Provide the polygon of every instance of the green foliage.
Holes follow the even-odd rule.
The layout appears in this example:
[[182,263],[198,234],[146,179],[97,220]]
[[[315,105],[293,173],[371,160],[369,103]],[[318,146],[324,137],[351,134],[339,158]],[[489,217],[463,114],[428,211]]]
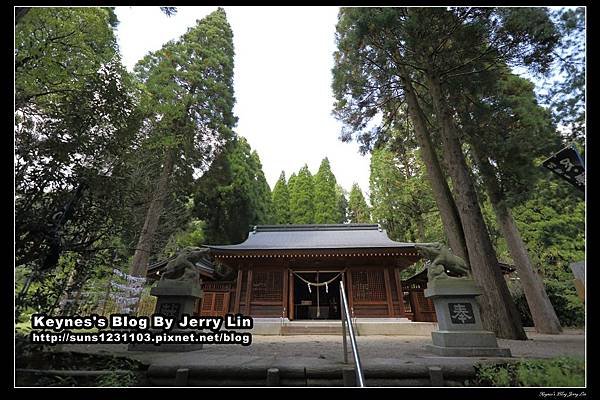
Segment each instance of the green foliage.
[[357,183],[354,183],[352,187],[349,195],[348,206],[348,218],[350,223],[367,223],[371,222],[369,206],[367,204],[361,189]]
[[111,13],[106,8],[35,8],[26,14],[16,28],[15,121],[15,212],[16,264],[46,270],[55,267],[62,251],[90,251],[120,228],[125,200],[123,180],[118,177],[125,165],[122,158],[131,144],[136,121],[134,84],[121,64],[116,51],[116,42],[110,24]]
[[[540,178],[540,172],[535,162],[541,157],[545,157],[560,147],[560,138],[553,124],[550,113],[538,104],[535,96],[533,83],[506,72],[498,78],[490,81],[487,91],[481,86],[467,89],[473,91],[462,111],[461,119],[467,142],[472,144],[479,157],[487,157],[487,160],[479,160],[490,164],[490,172],[484,171],[490,179],[497,179],[501,197],[511,206],[521,203],[530,195],[536,180]],[[481,167],[480,162],[474,162]]]
[[577,7],[576,9],[564,8],[554,10],[552,16],[561,35],[561,40],[555,51],[556,54],[554,68],[560,70],[560,79],[546,82],[545,87],[546,91],[542,95],[543,100],[551,109],[555,123],[563,128],[563,137],[566,143],[574,142],[583,147],[585,140],[585,75],[586,67],[585,44],[585,7]]
[[188,223],[186,228],[170,236],[169,239],[162,252],[165,257],[170,257],[178,253],[178,251],[186,247],[198,247],[205,243],[204,233],[205,225],[204,221],[194,219]]
[[539,180],[534,189],[535,196],[520,206],[514,208],[514,217],[524,240],[532,257],[532,261],[539,267],[545,277],[561,280],[573,280],[568,264],[585,259],[585,201],[571,185],[555,178],[548,172],[543,179]]
[[346,223],[348,216],[348,207],[347,192],[340,185],[336,185],[336,191],[337,203],[338,215],[340,218],[336,223]]
[[322,161],[318,171],[314,178],[314,223],[319,224],[326,224],[339,223],[344,220],[340,212],[339,195],[336,190],[337,184],[335,177],[331,170],[329,159],[325,158]]
[[99,7],[81,8],[58,7],[45,8],[31,8],[15,28],[15,100],[16,108],[20,109],[34,101],[40,106],[45,107],[52,106],[56,100],[63,98],[69,93],[85,91],[89,79],[94,77],[101,65],[110,61],[116,54],[116,41],[110,25],[111,10]]
[[109,374],[102,375],[96,379],[97,386],[102,387],[127,387],[134,386],[138,381],[138,380],[134,372],[129,371],[126,373],[118,373],[114,372]]
[[[324,158],[317,173],[313,177],[305,164],[297,173],[292,173],[284,190],[285,176],[283,172],[274,189],[274,202],[278,191],[277,199],[276,212],[281,213],[280,223],[309,224],[313,223],[322,224],[334,224],[347,222],[348,205],[347,194],[343,188],[338,184],[334,175],[331,170],[329,160]],[[289,210],[289,219],[284,219],[287,209]],[[285,202],[286,195],[289,199],[287,208]]]
[[274,219],[274,223],[279,224],[288,224],[291,222],[290,205],[290,199],[288,187],[285,176],[285,172],[283,170],[273,189],[272,196]]
[[300,170],[297,175],[292,175],[288,184],[290,195],[290,206],[291,222],[294,224],[310,224],[314,223],[314,212],[315,208],[314,201],[314,179],[306,164]]
[[[578,296],[574,284],[574,277],[568,264],[585,259],[585,202],[578,194],[576,188],[554,178],[549,172],[534,185],[532,197],[520,206],[514,208],[513,214],[534,265],[542,274],[546,291],[560,321],[562,326],[583,326],[585,321],[585,308]],[[518,303],[522,301],[517,293],[515,297]],[[522,314],[526,320],[529,313]]]
[[477,386],[496,386],[545,387],[581,387],[585,385],[585,360],[580,358],[568,357],[558,357],[554,358],[541,360],[521,360],[517,362],[508,364],[485,364],[477,366],[477,377],[474,383]]
[[200,20],[178,40],[169,42],[161,49],[146,56],[135,67],[136,75],[143,84],[145,93],[142,104],[146,116],[144,127],[148,140],[146,145],[153,146],[157,152],[175,151],[177,163],[174,177],[191,184],[194,170],[205,171],[224,142],[233,137],[232,127],[237,123],[237,119],[233,114],[233,107],[235,100],[233,90],[233,68],[234,62],[233,35],[223,9],[219,9]]
[[[426,86],[424,72],[429,71],[443,78],[445,84],[468,81],[472,85],[481,84],[495,68],[502,70],[506,64],[527,66],[536,71],[546,72],[552,59],[552,51],[558,40],[557,32],[545,8],[513,8],[505,7],[491,8],[468,7],[445,8],[441,7],[425,8],[390,7],[386,8],[341,8],[336,29],[337,50],[334,55],[333,81],[332,86],[335,98],[334,115],[344,123],[341,137],[343,141],[357,140],[364,152],[371,150],[374,144],[387,135],[390,127],[403,115],[404,86],[401,81],[401,70],[406,68],[411,80]],[[428,102],[428,92],[422,96]]]
[[[583,327],[585,324],[585,307],[578,295],[574,283],[574,277],[570,271],[565,273],[559,278],[547,278],[543,279],[546,292],[552,304],[562,327]],[[521,285],[520,281],[515,280],[509,282],[508,286],[512,297],[519,312],[524,326],[534,326],[530,310]]]
[[221,152],[210,168],[197,182],[194,215],[205,222],[204,237],[207,243],[239,243],[246,239],[248,232],[253,225],[270,223],[272,219],[272,196],[264,175],[258,154],[252,150],[245,138],[239,137],[229,143],[225,150]]
[[583,327],[585,323],[585,308],[583,303],[577,294],[572,277],[566,280],[550,279],[545,279],[544,282],[548,296],[554,308],[562,326]]
[[[400,156],[388,149],[381,147],[372,152],[370,171],[370,187],[371,211],[372,219],[382,225],[393,240],[412,242],[426,242],[439,240],[440,236],[436,236],[441,228],[441,223],[436,208],[432,193],[424,173],[424,167],[416,155],[415,151],[407,150],[407,154]],[[426,223],[425,220],[431,213],[433,220]]]

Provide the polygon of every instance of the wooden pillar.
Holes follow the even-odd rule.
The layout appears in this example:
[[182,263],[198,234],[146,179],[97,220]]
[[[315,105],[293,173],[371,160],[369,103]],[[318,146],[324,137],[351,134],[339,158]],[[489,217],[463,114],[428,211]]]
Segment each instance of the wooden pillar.
[[404,305],[404,294],[399,270],[396,266],[396,268],[394,268],[394,273],[396,288],[398,295],[399,305],[400,317],[406,317],[406,311]]
[[286,268],[280,272],[282,273],[283,285],[282,302],[283,306],[282,315],[285,319],[289,314],[288,301],[289,295],[288,297],[289,283],[288,276],[289,274]]
[[294,320],[295,316],[294,293],[295,284],[294,277],[292,271],[288,265],[289,293],[288,303],[289,305],[288,312],[289,318],[290,320]]
[[236,286],[235,303],[234,308],[234,312],[235,314],[240,313],[240,306],[241,294],[243,275],[243,271],[241,265],[238,265],[238,270]]
[[252,288],[252,281],[253,275],[252,277],[253,272],[251,268],[252,268],[252,264],[250,264],[249,267],[247,274],[247,280],[248,278],[247,284],[245,300],[246,307],[245,314],[246,315],[250,316],[251,314],[251,309],[250,305]]
[[346,284],[347,283],[346,287],[347,289],[348,305],[350,309],[350,313],[351,313],[350,317],[353,317],[353,300],[352,281],[351,270],[348,266],[347,268],[347,276],[346,274],[347,280]]
[[391,286],[388,269],[384,267],[383,273],[384,271],[384,279],[386,295],[387,302],[388,314],[389,318],[394,316],[393,305],[393,301],[391,291]]

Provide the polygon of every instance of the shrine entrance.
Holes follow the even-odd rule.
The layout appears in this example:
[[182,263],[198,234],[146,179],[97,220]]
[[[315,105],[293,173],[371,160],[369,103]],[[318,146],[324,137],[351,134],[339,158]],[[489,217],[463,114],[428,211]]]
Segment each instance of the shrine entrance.
[[294,320],[340,320],[341,316],[340,301],[340,282],[342,275],[341,271],[295,271],[291,274],[293,293]]

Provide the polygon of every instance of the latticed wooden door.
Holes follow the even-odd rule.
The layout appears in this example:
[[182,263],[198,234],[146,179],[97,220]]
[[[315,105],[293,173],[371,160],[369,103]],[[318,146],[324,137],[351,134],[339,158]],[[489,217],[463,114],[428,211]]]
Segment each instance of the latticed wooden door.
[[386,302],[386,292],[383,271],[352,271],[352,287],[353,299],[355,303],[366,302],[366,303],[381,302]]
[[229,305],[229,300],[230,294],[227,292],[205,292],[202,301],[200,312],[200,316],[223,316],[228,313]]

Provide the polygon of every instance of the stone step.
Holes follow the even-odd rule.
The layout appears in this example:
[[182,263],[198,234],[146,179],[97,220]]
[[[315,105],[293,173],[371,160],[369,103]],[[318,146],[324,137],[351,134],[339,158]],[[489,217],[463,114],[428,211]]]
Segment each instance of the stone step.
[[281,334],[284,335],[342,335],[342,330],[341,323],[316,323],[315,322],[302,324],[298,323],[290,323],[284,324],[281,328]]
[[[250,332],[255,335],[342,335],[341,322],[332,320],[327,321],[281,321],[281,319],[272,319],[258,318],[254,320],[254,327]],[[430,337],[431,333],[438,328],[437,323],[429,322],[411,322],[405,319],[397,319],[385,318],[375,319],[359,318],[354,320],[354,325],[355,331],[358,336],[381,335],[395,335],[426,336]]]
[[[151,365],[146,373],[150,386],[237,386],[241,387],[260,386],[355,386],[355,380],[343,378],[352,378],[353,370],[352,365],[316,365],[312,363],[306,364],[297,358],[293,360],[279,360],[280,365],[273,366],[261,364],[241,363],[244,365],[188,365],[184,367],[173,365]],[[392,365],[387,363],[380,365],[363,365],[366,386],[462,386],[465,380],[475,378],[475,369],[471,363],[452,363],[441,367],[426,365]]]

